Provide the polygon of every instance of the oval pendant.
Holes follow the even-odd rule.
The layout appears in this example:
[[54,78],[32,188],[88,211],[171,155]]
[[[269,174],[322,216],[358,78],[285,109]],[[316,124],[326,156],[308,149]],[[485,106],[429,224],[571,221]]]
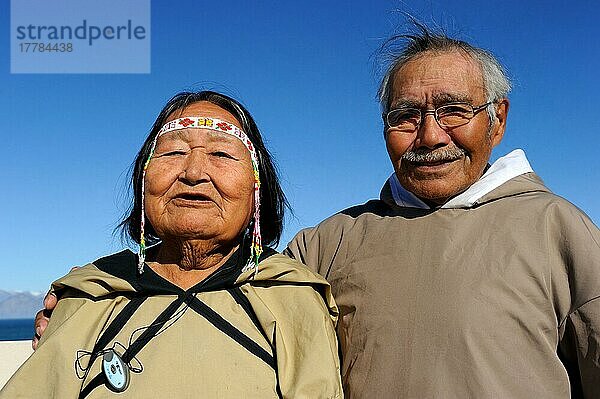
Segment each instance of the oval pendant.
[[130,378],[128,367],[118,354],[113,349],[109,349],[103,356],[102,364],[102,368],[107,381],[107,385],[115,391],[118,392],[123,392],[128,386]]

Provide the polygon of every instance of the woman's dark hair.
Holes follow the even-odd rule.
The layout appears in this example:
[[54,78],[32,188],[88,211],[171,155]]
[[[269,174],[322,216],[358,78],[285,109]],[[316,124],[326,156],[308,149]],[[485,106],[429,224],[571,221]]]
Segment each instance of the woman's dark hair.
[[[167,118],[176,111],[181,111],[191,104],[203,101],[209,102],[216,105],[230,113],[239,121],[242,129],[252,142],[256,150],[259,163],[260,184],[260,221],[262,240],[264,245],[276,246],[279,242],[283,229],[284,211],[289,205],[279,182],[277,171],[271,156],[264,144],[259,130],[250,113],[237,101],[223,94],[211,91],[201,91],[197,92],[182,92],[177,94],[168,101],[159,114],[150,132],[138,154],[133,165],[131,180],[131,188],[133,192],[133,201],[118,227],[122,230],[123,236],[129,236],[136,244],[140,242],[141,223],[142,187],[143,167],[150,154],[152,144],[161,127],[167,122]],[[145,235],[147,244],[156,243],[159,239],[149,220],[145,219]]]

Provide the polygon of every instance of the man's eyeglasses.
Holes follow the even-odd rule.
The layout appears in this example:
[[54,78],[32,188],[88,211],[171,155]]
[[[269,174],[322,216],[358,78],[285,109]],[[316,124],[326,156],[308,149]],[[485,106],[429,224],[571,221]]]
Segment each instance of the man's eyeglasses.
[[449,129],[458,127],[467,124],[479,112],[489,106],[493,102],[488,102],[480,106],[474,107],[470,104],[466,103],[452,103],[443,105],[431,110],[422,110],[417,108],[403,107],[394,109],[383,115],[384,120],[389,128],[393,128],[401,132],[412,133],[416,131],[427,114],[432,114],[440,127],[444,129]]

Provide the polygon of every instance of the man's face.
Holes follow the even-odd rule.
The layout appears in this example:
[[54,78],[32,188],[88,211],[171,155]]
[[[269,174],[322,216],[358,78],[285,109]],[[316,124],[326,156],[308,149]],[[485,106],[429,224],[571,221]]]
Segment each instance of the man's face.
[[[423,118],[419,127],[414,133],[400,132],[392,127],[386,129],[386,143],[388,152],[399,180],[403,187],[422,199],[441,205],[450,198],[464,191],[481,177],[491,154],[492,148],[500,142],[505,129],[505,122],[508,109],[508,100],[503,100],[494,106],[497,119],[491,122],[486,110],[477,113],[469,123],[452,129],[440,127],[432,114],[428,114]],[[486,99],[482,75],[479,65],[467,55],[457,51],[425,54],[405,64],[393,77],[393,82],[390,109],[408,106],[425,110],[431,110],[442,105],[455,102],[466,102],[476,107],[485,103]],[[423,154],[431,156],[418,156]]]

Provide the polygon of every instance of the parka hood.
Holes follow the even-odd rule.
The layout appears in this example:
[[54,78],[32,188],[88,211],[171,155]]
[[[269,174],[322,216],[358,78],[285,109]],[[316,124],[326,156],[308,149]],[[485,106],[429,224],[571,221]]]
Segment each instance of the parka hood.
[[202,282],[187,290],[183,290],[157,274],[146,264],[144,271],[141,275],[136,272],[137,255],[128,249],[100,259],[72,271],[52,284],[52,289],[59,297],[68,296],[83,296],[98,299],[108,298],[121,295],[126,296],[179,295],[189,292],[194,293],[230,288],[247,282],[251,284],[262,285],[266,282],[276,282],[277,284],[312,285],[322,294],[330,310],[335,308],[329,285],[325,280],[298,262],[269,248],[266,248],[260,260],[258,274],[251,270],[242,273],[243,262],[246,258],[237,250],[225,264]]

